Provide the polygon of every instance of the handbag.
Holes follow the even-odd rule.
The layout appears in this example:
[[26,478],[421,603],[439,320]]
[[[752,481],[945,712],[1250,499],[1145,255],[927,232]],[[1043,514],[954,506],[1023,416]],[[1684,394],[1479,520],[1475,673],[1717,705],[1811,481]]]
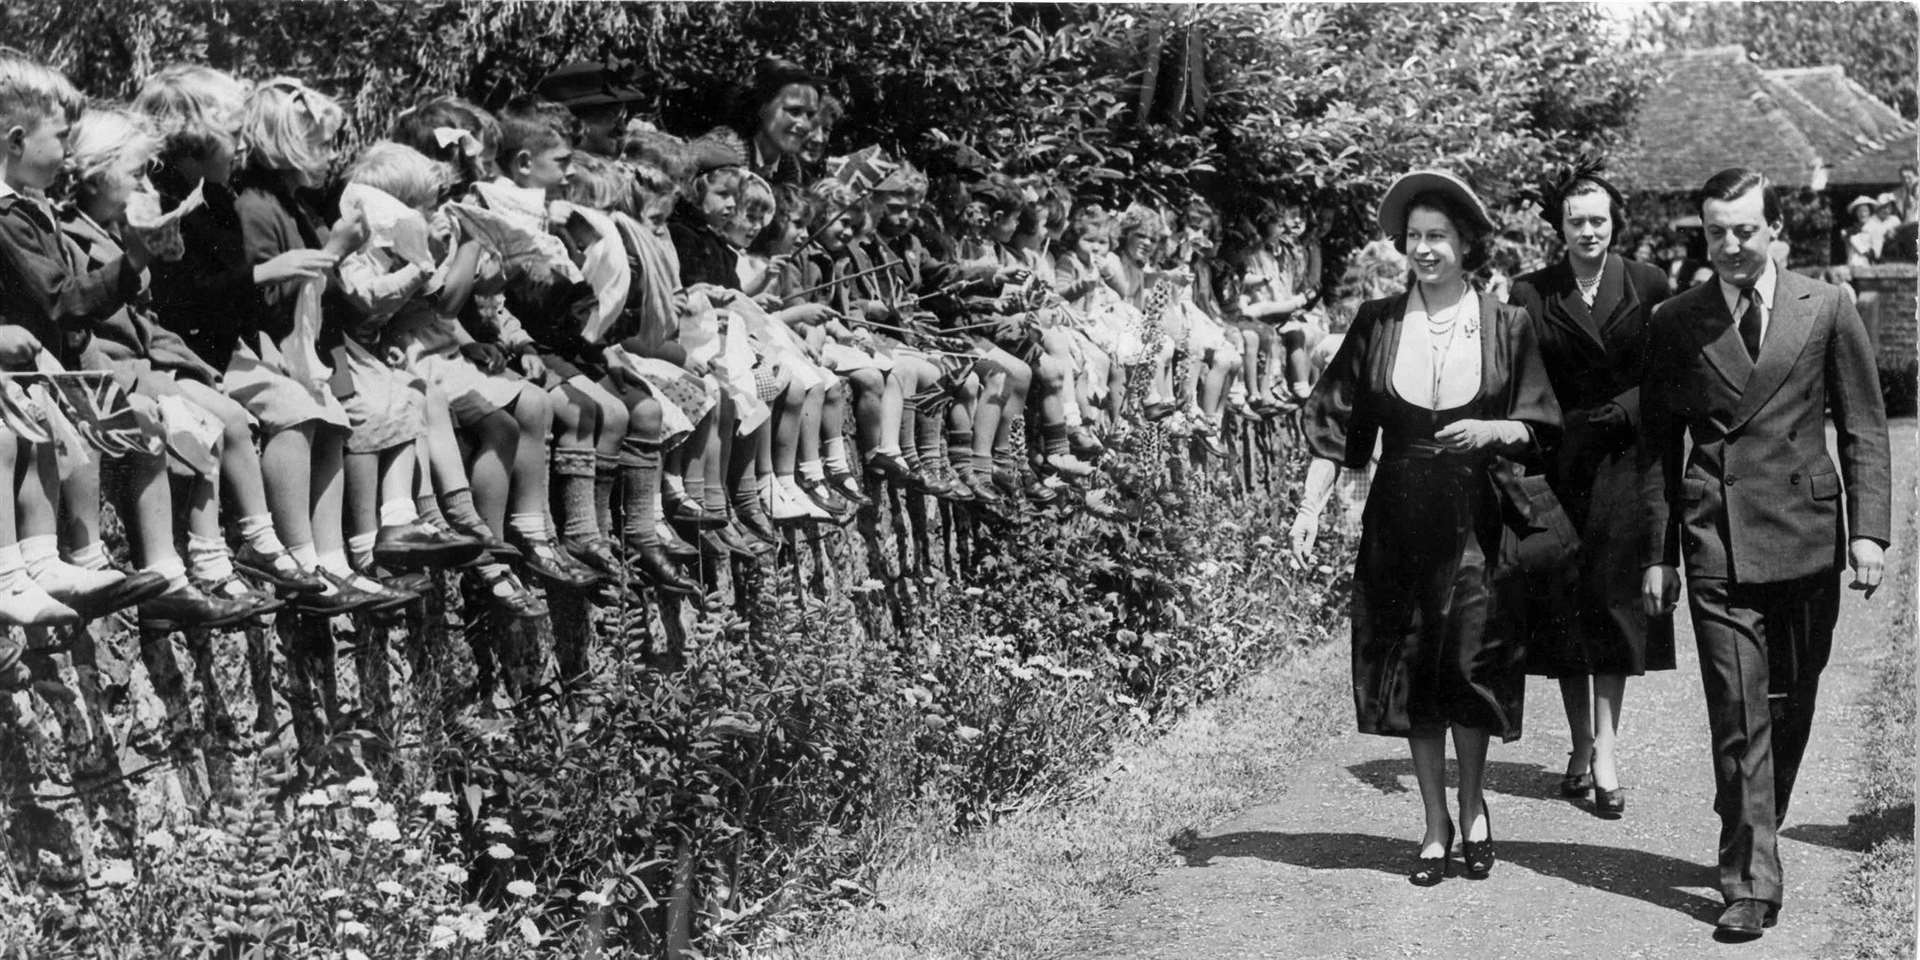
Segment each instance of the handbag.
[[1518,465],[1502,460],[1492,470],[1494,481],[1502,496],[1505,533],[1501,541],[1501,568],[1526,574],[1538,574],[1565,568],[1573,563],[1579,554],[1581,540],[1570,516],[1543,475],[1523,473]]

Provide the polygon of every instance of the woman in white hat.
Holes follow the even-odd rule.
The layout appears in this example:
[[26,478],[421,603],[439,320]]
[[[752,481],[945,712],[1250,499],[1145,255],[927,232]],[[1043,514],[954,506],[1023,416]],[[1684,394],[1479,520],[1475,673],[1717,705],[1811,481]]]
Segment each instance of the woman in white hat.
[[[1381,203],[1378,223],[1410,261],[1411,281],[1407,293],[1365,303],[1304,408],[1305,432],[1313,457],[1306,498],[1292,529],[1293,550],[1302,559],[1311,551],[1326,493],[1340,466],[1362,467],[1380,440],[1382,453],[1363,518],[1351,612],[1354,698],[1361,732],[1408,739],[1424,807],[1425,827],[1411,881],[1434,885],[1451,872],[1450,850],[1457,831],[1466,875],[1484,877],[1495,863],[1491,823],[1482,790],[1489,739],[1519,737],[1524,679],[1517,617],[1524,609],[1507,520],[1517,508],[1501,493],[1518,483],[1512,458],[1537,462],[1558,437],[1561,419],[1526,313],[1475,291],[1468,277],[1486,261],[1494,225],[1484,205],[1464,181],[1443,171],[1416,171],[1396,180]],[[1446,741],[1450,732],[1458,764],[1458,825],[1449,812],[1445,790]]]
[[1847,260],[1848,266],[1864,266],[1879,262],[1884,234],[1875,215],[1875,197],[1862,195],[1853,199],[1846,208],[1852,222],[1846,233]]

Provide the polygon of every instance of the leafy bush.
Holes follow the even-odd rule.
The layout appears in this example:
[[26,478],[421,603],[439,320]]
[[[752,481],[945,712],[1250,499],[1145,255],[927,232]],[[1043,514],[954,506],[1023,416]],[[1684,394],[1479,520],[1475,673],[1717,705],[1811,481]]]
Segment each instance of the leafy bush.
[[[650,625],[634,619],[596,652],[587,677],[499,712],[417,676],[401,727],[419,736],[368,775],[323,774],[271,750],[252,761],[252,787],[199,823],[151,830],[132,862],[110,865],[104,884],[75,896],[19,895],[3,929],[17,957],[144,956],[163,947],[188,955],[418,957],[446,946],[467,957],[685,955],[803,925],[820,910],[867,902],[870,877],[889,852],[927,835],[967,830],[1056,795],[1103,760],[1119,738],[1142,735],[1219,692],[1290,645],[1323,641],[1337,603],[1324,586],[1297,586],[1280,549],[1284,503],[1194,488],[1179,508],[1154,502],[1140,519],[1120,524],[1034,522],[998,544],[983,543],[970,579],[919,584],[912,628],[899,635],[871,633],[858,613],[860,597],[886,589],[876,580],[821,597],[796,594],[786,577],[763,580],[744,619],[728,613],[700,621],[675,656],[650,647]],[[1284,491],[1300,467],[1294,462],[1274,480]]]

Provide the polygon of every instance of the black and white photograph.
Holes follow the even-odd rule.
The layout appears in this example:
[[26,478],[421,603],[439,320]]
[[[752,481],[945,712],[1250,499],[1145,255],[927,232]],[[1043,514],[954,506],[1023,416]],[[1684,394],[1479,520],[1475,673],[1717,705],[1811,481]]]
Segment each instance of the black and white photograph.
[[0,480],[0,960],[1912,960],[1920,934],[1915,856],[1920,218],[1920,4],[1906,0],[1148,3],[483,0],[0,0]]

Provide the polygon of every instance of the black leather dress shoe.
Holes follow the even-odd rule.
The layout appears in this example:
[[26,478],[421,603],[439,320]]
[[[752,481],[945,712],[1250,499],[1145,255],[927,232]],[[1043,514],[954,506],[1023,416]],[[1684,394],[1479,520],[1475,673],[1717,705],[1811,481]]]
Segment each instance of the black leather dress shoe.
[[516,544],[523,552],[525,569],[537,578],[550,584],[581,590],[591,589],[601,582],[601,576],[567,554],[551,539],[540,541],[517,538],[521,541]]
[[[137,605],[165,593],[167,589],[168,580],[166,576],[150,571],[134,571],[126,574],[125,579],[101,599],[97,612],[106,613]],[[75,605],[75,610],[86,617],[90,612]]]
[[700,585],[686,576],[661,546],[654,544],[639,544],[629,542],[627,546],[627,556],[635,571],[644,582],[669,593],[685,596],[697,596],[700,592]]
[[[478,574],[479,580],[486,589],[488,599],[509,616],[518,619],[536,619],[547,615],[549,610],[543,601],[529,588],[522,583],[511,571],[501,567]],[[498,592],[493,588],[504,583],[506,590]]]
[[291,597],[323,593],[327,588],[326,582],[312,573],[300,570],[286,553],[266,554],[249,545],[243,545],[232,553],[231,562],[238,569],[256,579],[271,584],[280,595]]
[[450,533],[417,522],[407,524],[384,526],[379,529],[373,551],[374,558],[383,566],[399,570],[454,567],[464,564],[480,556],[487,549],[480,540],[462,535]]
[[[865,506],[871,504],[871,500],[862,488],[860,480],[851,473],[828,471],[827,482],[839,495],[855,506]],[[903,470],[902,477],[906,476]]]
[[456,534],[476,540],[481,544],[484,556],[498,562],[517,562],[523,556],[517,547],[494,535],[492,531],[483,526],[476,527],[464,526],[449,520],[448,525]]
[[866,472],[878,475],[888,480],[903,481],[909,477],[911,470],[900,455],[876,452],[868,455],[865,461]]
[[271,588],[256,589],[236,574],[219,581],[196,579],[190,581],[195,588],[212,598],[238,601],[247,605],[249,618],[257,618],[278,611],[286,605],[286,601],[275,594]]
[[1762,900],[1743,898],[1735,900],[1726,907],[1716,922],[1714,938],[1723,942],[1744,942],[1759,938],[1765,929],[1775,925],[1779,908]]
[[754,539],[770,545],[779,545],[781,539],[772,522],[756,500],[748,503],[737,503],[734,508],[735,519],[740,529]]
[[143,628],[169,631],[192,628],[217,628],[232,625],[252,615],[252,607],[243,601],[211,597],[190,585],[152,598],[139,606],[139,620]]

